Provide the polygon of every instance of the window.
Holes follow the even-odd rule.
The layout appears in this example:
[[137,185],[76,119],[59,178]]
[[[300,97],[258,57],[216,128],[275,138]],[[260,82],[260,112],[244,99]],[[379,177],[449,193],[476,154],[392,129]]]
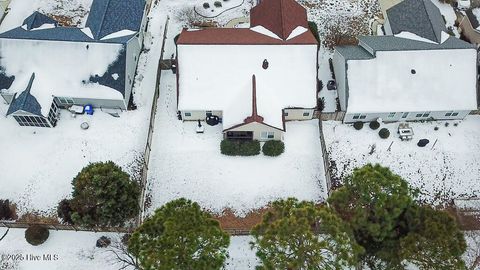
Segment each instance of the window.
[[444,115],[447,117],[448,117],[452,116],[452,112],[449,112]]
[[310,112],[305,112],[304,111],[303,116],[307,117],[305,116],[310,116]]
[[58,97],[58,102],[62,105],[72,105],[74,104],[74,100],[72,98],[64,97]]
[[388,118],[392,118],[395,117],[396,112],[395,114],[395,112],[390,112],[388,116]]
[[403,113],[402,118],[407,118],[409,113],[408,112],[404,112],[406,113]]
[[273,139],[274,137],[274,132],[261,132],[261,138],[264,139]]
[[288,116],[288,112],[284,112],[284,116],[288,117],[286,116]]
[[353,119],[359,119],[360,115],[361,114],[354,114]]
[[44,117],[36,116],[14,116],[14,119],[18,122],[20,126],[26,126],[45,127],[50,127],[49,123],[47,121]]
[[455,112],[451,114],[453,115],[451,116],[458,116],[459,113]]
[[366,117],[366,115],[360,115],[360,119],[365,119]]
[[426,112],[421,116],[424,117],[429,117],[430,112]]
[[189,112],[185,112],[185,117],[191,117],[191,113]]
[[418,117],[422,117],[422,113],[418,114],[416,114],[417,119]]

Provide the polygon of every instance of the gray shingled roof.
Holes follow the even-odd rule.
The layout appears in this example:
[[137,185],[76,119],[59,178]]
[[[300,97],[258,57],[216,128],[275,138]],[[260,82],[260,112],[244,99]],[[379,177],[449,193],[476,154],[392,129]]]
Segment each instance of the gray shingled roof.
[[446,31],[445,22],[438,8],[429,0],[404,0],[386,11],[390,26],[394,35],[403,32],[410,32],[427,39],[437,42],[441,42],[441,32]]
[[365,45],[372,49],[374,53],[377,51],[397,51],[420,50],[430,50],[453,49],[464,49],[475,48],[475,46],[471,44],[461,40],[454,37],[449,37],[445,42],[438,44],[426,42],[418,41],[410,39],[402,38],[391,36],[359,36],[360,45]]
[[345,60],[365,60],[374,58],[374,56],[372,55],[362,47],[360,46],[339,46],[335,47],[335,49],[339,54],[343,56]]
[[31,87],[35,78],[35,72],[31,76],[31,77],[27,87],[20,95],[16,96],[11,103],[7,112],[7,116],[20,110],[30,113],[34,115],[43,116],[41,112],[41,106],[38,102],[36,98],[30,94]]

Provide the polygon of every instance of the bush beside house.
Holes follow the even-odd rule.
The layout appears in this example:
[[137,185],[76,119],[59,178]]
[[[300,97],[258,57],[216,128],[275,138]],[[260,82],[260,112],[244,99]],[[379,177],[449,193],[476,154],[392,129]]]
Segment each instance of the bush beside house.
[[373,121],[369,123],[369,127],[373,130],[377,130],[380,126],[380,123],[377,121]]
[[11,220],[16,219],[16,215],[12,205],[11,205],[9,200],[0,200],[0,220]]
[[232,156],[251,156],[258,155],[260,152],[260,142],[257,140],[242,141],[238,140],[235,140],[223,139],[220,146],[222,154]]
[[110,160],[109,162],[103,162],[93,163],[84,168],[72,181],[73,188],[72,199],[68,200],[63,200],[60,202],[57,210],[60,218],[65,222],[83,226],[121,226],[129,220],[135,217],[139,211],[139,206],[140,188],[138,183],[130,180],[130,176]]
[[285,146],[283,142],[278,140],[272,140],[264,143],[262,150],[263,154],[267,156],[278,156],[282,154],[284,152]]
[[363,127],[364,123],[360,121],[358,121],[353,124],[353,125],[356,130],[361,130]]
[[386,128],[382,128],[381,130],[380,128],[379,135],[382,139],[387,139],[390,135],[390,131]]
[[42,244],[48,239],[49,235],[49,230],[46,228],[42,226],[38,225],[34,225],[29,227],[28,227],[26,231],[25,232],[25,238],[28,243],[34,246],[37,246]]

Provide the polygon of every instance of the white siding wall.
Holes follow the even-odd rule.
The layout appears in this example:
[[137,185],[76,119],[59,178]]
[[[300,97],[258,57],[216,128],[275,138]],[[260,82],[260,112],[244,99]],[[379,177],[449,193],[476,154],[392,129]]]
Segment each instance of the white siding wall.
[[[285,109],[284,111],[285,115],[285,119],[286,121],[297,120],[309,120],[313,118],[314,110],[315,109],[306,109],[298,108],[292,109]],[[308,115],[304,116],[304,113],[308,113]]]
[[126,51],[127,49],[126,56],[126,60],[125,83],[125,102],[128,104],[132,90],[135,78],[135,74],[137,66],[138,60],[141,50],[141,45],[140,38],[134,37],[128,41]]
[[[383,122],[411,121],[416,121],[432,119],[437,120],[451,120],[462,119],[466,117],[471,111],[435,111],[437,112],[408,112],[407,117],[403,118],[405,112],[396,112],[394,117],[389,117],[390,113],[364,113],[359,115],[366,117],[362,119],[354,119],[355,114],[347,112],[344,119],[344,123],[352,123],[358,121],[366,122],[370,122],[382,117]],[[457,116],[446,116],[444,115],[451,112],[459,113]],[[417,114],[423,114],[428,113],[430,114],[426,117],[417,117]]]
[[[258,123],[254,122],[246,125],[244,125],[227,131],[252,131],[253,133],[253,139],[256,140],[262,141],[273,140],[283,140],[283,131]],[[275,138],[267,139],[261,137],[262,133],[263,132],[273,132]]]
[[[191,111],[181,111],[182,119],[185,121],[193,121],[202,120],[202,121],[206,119],[206,115],[207,111],[199,110],[193,110]],[[213,115],[215,115],[221,118],[222,118],[222,111],[211,111]],[[189,116],[185,115],[187,114],[191,114]]]
[[384,28],[385,30],[385,34],[388,35],[393,35],[390,25],[388,18],[388,16],[385,21]]
[[[346,75],[345,64],[345,60],[343,56],[336,51],[335,52],[333,58],[333,64],[335,75],[336,82],[337,86],[337,90],[340,102],[341,108],[344,112],[346,109],[347,102],[346,97],[346,81],[345,79]],[[328,91],[326,88],[326,83],[328,82],[324,82],[324,89],[321,91]]]

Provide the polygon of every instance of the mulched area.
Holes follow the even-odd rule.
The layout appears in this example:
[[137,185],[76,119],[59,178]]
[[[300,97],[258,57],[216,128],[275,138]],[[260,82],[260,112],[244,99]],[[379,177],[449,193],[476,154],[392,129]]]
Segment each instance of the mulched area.
[[222,228],[226,230],[238,230],[249,231],[257,224],[261,222],[263,214],[268,211],[268,208],[263,208],[251,212],[244,217],[239,217],[235,215],[232,211],[228,209],[223,211],[222,215],[214,215],[214,218],[219,221]]

